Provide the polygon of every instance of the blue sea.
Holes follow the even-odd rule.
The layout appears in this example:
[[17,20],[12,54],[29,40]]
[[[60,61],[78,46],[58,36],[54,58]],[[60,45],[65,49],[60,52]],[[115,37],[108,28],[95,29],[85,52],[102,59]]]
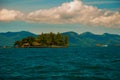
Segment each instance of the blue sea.
[[0,80],[120,80],[120,47],[93,47],[89,48],[73,47],[69,47],[67,48],[10,48],[0,49]]

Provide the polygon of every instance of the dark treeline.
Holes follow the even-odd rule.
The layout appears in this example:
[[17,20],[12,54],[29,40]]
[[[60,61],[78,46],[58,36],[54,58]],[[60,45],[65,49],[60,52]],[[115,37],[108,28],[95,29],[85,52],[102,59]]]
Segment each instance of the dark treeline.
[[68,45],[68,36],[65,36],[60,33],[54,34],[56,33],[49,32],[51,33],[41,33],[43,34],[36,36],[38,37],[31,37],[33,36],[25,38],[24,38],[21,40],[15,42],[14,45],[14,46],[19,48],[20,46],[20,48],[33,47],[67,47]]

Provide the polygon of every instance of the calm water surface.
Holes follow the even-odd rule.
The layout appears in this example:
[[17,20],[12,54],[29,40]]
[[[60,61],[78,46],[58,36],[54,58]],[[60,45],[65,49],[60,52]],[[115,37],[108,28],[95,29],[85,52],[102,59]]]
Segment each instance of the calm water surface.
[[14,49],[16,48],[6,49],[0,49],[0,80],[120,80],[120,47],[110,47],[102,48],[98,47],[90,48],[70,47],[68,48],[22,48]]

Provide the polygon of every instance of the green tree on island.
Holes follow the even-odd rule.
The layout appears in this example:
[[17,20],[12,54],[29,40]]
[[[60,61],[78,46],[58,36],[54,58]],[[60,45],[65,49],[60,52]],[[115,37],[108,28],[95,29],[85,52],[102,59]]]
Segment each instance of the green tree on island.
[[65,36],[60,33],[54,34],[56,33],[49,32],[51,33],[44,33],[46,34],[42,33],[43,34],[36,36],[38,37],[31,37],[33,36],[25,38],[24,38],[21,40],[15,42],[14,45],[16,47],[24,48],[29,47],[68,47],[68,36]]

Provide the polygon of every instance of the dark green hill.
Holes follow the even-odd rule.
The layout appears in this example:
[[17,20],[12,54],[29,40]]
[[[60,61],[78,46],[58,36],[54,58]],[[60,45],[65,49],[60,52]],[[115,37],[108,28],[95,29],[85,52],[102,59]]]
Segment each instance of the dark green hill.
[[37,35],[27,31],[21,31],[19,32],[12,32],[0,33],[0,46],[4,46],[4,45],[8,46],[12,46],[16,40],[19,40],[26,37],[31,36],[35,36],[33,37],[37,36]]
[[81,34],[78,34],[74,32],[66,32],[62,34],[64,35],[68,35],[69,37],[69,42],[71,46],[77,46],[88,47],[92,47],[97,45],[95,44],[100,44],[112,46],[120,46],[120,35],[114,34],[105,33],[101,35],[94,34],[90,32],[86,32]]

